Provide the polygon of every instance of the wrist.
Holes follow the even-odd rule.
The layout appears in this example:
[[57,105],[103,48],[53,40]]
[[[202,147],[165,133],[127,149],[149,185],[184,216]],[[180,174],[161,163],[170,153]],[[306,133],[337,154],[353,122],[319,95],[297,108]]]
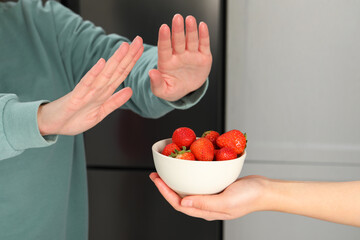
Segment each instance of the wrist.
[[42,136],[49,135],[53,134],[49,129],[46,123],[48,122],[44,120],[44,107],[45,107],[47,103],[44,103],[39,106],[37,114],[37,119],[39,131]]
[[278,186],[279,188],[277,180],[271,179],[267,179],[265,189],[264,187],[263,200],[263,206],[262,204],[263,209],[261,210],[266,211],[276,211],[279,204],[278,202],[277,204],[277,200],[279,197]]
[[261,196],[258,203],[257,210],[258,211],[283,211],[282,207],[285,201],[286,193],[286,189],[285,191],[286,186],[286,182],[281,180],[272,179],[266,178],[265,177],[262,181]]
[[304,186],[305,182],[291,181],[280,180],[274,179],[269,179],[268,186],[266,190],[267,206],[267,210],[274,211],[299,214],[299,207],[301,206],[304,199],[299,199],[299,194],[302,195],[306,193],[302,193]]
[[255,211],[269,211],[273,210],[274,202],[274,181],[273,179],[265,178],[261,178],[260,180],[261,186],[260,191],[261,193],[259,198],[257,202],[257,205]]
[[274,180],[261,176],[254,175],[252,176],[248,176],[244,178],[244,180],[249,179],[251,184],[250,187],[253,194],[253,198],[251,199],[249,207],[248,212],[267,211],[273,210],[274,200],[275,199],[273,189],[273,182]]

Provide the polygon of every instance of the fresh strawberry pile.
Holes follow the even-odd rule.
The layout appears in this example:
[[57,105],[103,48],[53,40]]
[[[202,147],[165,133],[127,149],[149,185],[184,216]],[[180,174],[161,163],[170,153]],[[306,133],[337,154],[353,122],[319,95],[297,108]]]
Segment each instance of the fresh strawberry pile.
[[166,145],[161,153],[167,156],[180,159],[204,161],[221,161],[234,159],[242,155],[246,147],[247,142],[245,134],[238,130],[234,129],[220,135],[218,132],[212,130],[204,132],[201,137],[197,139],[194,131],[187,127],[180,127],[173,132],[172,139],[172,143]]

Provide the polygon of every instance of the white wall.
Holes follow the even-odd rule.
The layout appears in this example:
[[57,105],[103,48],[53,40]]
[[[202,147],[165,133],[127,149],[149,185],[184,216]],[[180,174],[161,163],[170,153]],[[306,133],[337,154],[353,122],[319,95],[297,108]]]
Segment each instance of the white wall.
[[[228,0],[227,56],[226,117],[226,129],[238,129],[248,133],[248,155],[242,175],[253,174],[260,174],[270,177],[286,179],[335,181],[360,180],[360,1],[354,0]],[[225,239],[266,239],[336,239],[342,235],[346,239],[360,239],[360,229],[297,216],[286,215],[279,213],[256,213],[237,220],[225,222]],[[287,236],[292,232],[297,233],[297,238]]]

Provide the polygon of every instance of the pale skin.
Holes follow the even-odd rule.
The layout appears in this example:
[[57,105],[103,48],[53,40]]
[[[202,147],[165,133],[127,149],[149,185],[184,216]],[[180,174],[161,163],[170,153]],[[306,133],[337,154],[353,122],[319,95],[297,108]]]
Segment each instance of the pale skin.
[[[144,49],[141,37],[136,37],[131,44],[123,43],[108,61],[101,59],[95,64],[70,93],[52,102],[40,106],[38,112],[38,127],[42,135],[51,135],[55,134],[68,135],[75,135],[90,129],[101,121],[108,115],[128,101],[132,95],[132,90],[128,87],[116,92],[117,88],[126,78],[141,55]],[[167,101],[176,101],[201,87],[206,80],[210,72],[212,61],[208,28],[204,22],[200,22],[199,27],[194,16],[189,16],[184,20],[180,14],[176,14],[173,18],[171,30],[165,23],[160,27],[158,37],[158,69],[149,70],[151,89],[154,95]]]
[[182,198],[167,186],[162,180],[157,173],[151,173],[150,177],[164,198],[171,204],[174,209],[190,216],[201,218],[208,220],[228,220],[238,218],[253,212],[260,211],[276,211],[300,215],[332,222],[360,227],[360,181],[336,182],[287,181],[271,179],[261,176],[247,176],[239,179],[219,194],[211,195],[201,195],[187,196]]

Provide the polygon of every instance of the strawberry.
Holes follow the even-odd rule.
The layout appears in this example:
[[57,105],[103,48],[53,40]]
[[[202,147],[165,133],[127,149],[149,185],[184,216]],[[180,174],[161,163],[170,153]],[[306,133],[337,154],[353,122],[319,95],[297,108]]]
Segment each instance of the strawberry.
[[196,160],[194,155],[190,150],[186,150],[186,149],[185,145],[181,151],[175,150],[175,152],[170,155],[171,157],[179,159],[188,160]]
[[174,143],[170,143],[168,144],[167,144],[161,153],[164,155],[168,156],[172,154],[173,153],[175,149],[179,151],[182,150]]
[[209,131],[204,132],[202,136],[203,138],[207,138],[208,139],[212,142],[215,148],[217,148],[216,142],[217,136],[218,138],[220,134],[217,132],[213,130],[209,130]]
[[196,159],[202,161],[212,161],[214,158],[214,147],[210,140],[209,140],[205,138],[199,138],[191,144],[190,149],[193,154],[194,154]]
[[226,147],[224,147],[217,151],[215,158],[218,161],[229,160],[237,158],[237,155],[234,149],[232,148]]
[[237,154],[241,154],[244,150],[246,147],[247,140],[246,139],[246,134],[244,135],[241,131],[234,129],[235,130],[231,130],[221,135],[217,138],[216,143],[220,148],[227,147],[233,148]]
[[187,148],[196,140],[196,136],[195,132],[191,129],[186,127],[180,127],[173,132],[172,138],[172,142],[179,146],[180,147],[184,146]]

